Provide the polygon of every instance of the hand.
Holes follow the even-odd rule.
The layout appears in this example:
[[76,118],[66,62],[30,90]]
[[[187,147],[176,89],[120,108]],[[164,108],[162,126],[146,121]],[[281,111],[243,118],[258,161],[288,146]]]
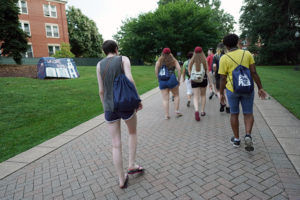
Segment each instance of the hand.
[[212,84],[209,84],[209,87],[211,91],[212,89]]
[[261,99],[264,100],[266,99],[267,94],[264,90],[263,88],[262,88],[258,90],[258,94]]
[[226,101],[225,103],[225,95],[220,93],[220,103],[223,105],[225,105]]
[[137,110],[137,111],[142,110],[143,106],[141,102],[140,102],[138,107]]

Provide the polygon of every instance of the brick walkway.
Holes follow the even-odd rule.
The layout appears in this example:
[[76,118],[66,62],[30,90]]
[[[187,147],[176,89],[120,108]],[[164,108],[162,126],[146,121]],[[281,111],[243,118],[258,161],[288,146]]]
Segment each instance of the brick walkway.
[[[106,124],[102,124],[76,139],[10,175],[0,181],[0,199],[121,199],[218,199],[222,200],[231,199],[300,199],[300,178],[255,105],[255,124],[253,128],[253,137],[255,144],[255,151],[250,153],[244,150],[244,144],[239,148],[233,148],[229,141],[232,133],[229,121],[229,115],[218,111],[219,106],[216,98],[207,102],[206,112],[207,116],[201,118],[200,123],[194,120],[193,107],[186,108],[185,90],[182,86],[181,91],[182,98],[181,107],[184,116],[176,120],[172,112],[170,121],[162,120],[163,116],[162,105],[160,93],[156,93],[143,101],[144,109],[138,113],[138,127],[139,141],[137,159],[137,163],[142,165],[146,170],[145,174],[141,176],[130,176],[128,190],[119,190],[116,174],[112,164],[111,141]],[[122,128],[124,164],[127,164],[127,132],[122,122]],[[241,124],[241,134],[244,130],[243,123]]]

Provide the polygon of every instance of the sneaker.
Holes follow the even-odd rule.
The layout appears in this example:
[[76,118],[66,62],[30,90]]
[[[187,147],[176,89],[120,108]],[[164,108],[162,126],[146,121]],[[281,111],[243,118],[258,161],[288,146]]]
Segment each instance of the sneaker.
[[199,112],[195,112],[195,119],[196,121],[200,121],[200,119]]
[[226,113],[230,113],[230,107],[226,107]]
[[210,101],[214,95],[214,91],[213,93],[212,91],[209,97]]
[[248,151],[254,151],[254,149],[251,135],[249,135],[247,134],[244,139],[245,141],[245,150]]
[[224,105],[220,104],[220,112],[224,112],[226,105]]
[[240,140],[235,140],[234,135],[231,139],[231,143],[232,143],[234,147],[239,147],[240,145]]
[[187,102],[187,107],[190,107],[190,101]]

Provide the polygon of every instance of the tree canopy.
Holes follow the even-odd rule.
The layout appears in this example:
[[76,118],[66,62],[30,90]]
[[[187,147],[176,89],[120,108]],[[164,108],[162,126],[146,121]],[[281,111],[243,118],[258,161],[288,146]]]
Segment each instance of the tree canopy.
[[102,35],[98,31],[97,27],[94,21],[90,19],[86,16],[78,9],[72,6],[67,9],[67,17],[69,37],[71,48],[72,53],[74,53],[76,57],[99,57],[101,56],[103,40]]
[[[155,57],[161,53],[162,48],[166,47],[170,47],[175,56],[180,52],[182,56],[185,56],[187,52],[192,50],[195,46],[199,45],[206,49],[216,46],[221,40],[226,33],[233,31],[233,17],[221,10],[217,7],[210,4],[206,6],[201,6],[195,1],[180,0],[168,1],[158,1],[159,6],[154,12],[150,12],[139,15],[137,18],[131,18],[124,21],[119,31],[114,37],[119,43],[121,53],[135,59],[141,59],[149,62],[153,62]],[[228,24],[221,23],[220,20],[224,20],[224,18],[218,19],[220,15],[228,15]]]
[[0,5],[0,49],[3,49],[2,54],[8,56],[12,56],[15,61],[17,64],[21,64],[22,54],[26,52],[27,50],[27,39],[25,39],[29,36],[20,28],[20,24],[18,16],[19,12],[19,9],[16,4],[19,1],[15,0],[7,0],[4,4],[3,1]]
[[[242,14],[240,18],[240,21],[242,33],[241,37],[248,40],[251,44],[249,48],[252,51],[258,54],[258,62],[265,64],[289,64],[297,62],[297,53],[300,49],[300,38],[295,38],[295,33],[300,30],[300,5],[299,0],[272,0],[268,1],[262,0],[244,0],[244,4],[241,9]],[[258,42],[261,47],[257,46]]]

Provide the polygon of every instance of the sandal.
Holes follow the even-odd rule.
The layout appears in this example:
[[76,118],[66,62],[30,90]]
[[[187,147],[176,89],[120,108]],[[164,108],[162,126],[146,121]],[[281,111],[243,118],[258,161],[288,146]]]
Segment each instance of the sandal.
[[128,187],[129,177],[127,173],[126,176],[123,186],[120,186],[120,189],[126,189]]
[[205,116],[207,114],[205,112],[201,112],[201,116]]
[[133,175],[131,174],[142,173],[144,172],[144,168],[140,166],[137,166],[137,168],[129,170],[128,169],[128,174]]
[[183,114],[181,112],[177,111],[176,114],[176,118],[180,118],[179,117],[183,116]]
[[166,117],[163,119],[168,120],[170,119],[170,116],[164,116]]

